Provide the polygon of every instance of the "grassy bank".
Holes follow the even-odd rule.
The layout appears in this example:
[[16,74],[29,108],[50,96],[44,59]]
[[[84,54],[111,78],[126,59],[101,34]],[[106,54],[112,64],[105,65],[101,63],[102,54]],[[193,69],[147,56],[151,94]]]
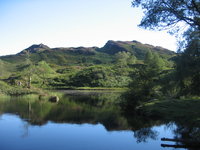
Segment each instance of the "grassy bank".
[[162,100],[163,101],[157,100],[153,101],[143,104],[140,108],[139,106],[139,111],[145,115],[150,117],[154,117],[161,118],[164,120],[169,121],[173,121],[175,120],[180,122],[185,121],[183,122],[188,121],[192,123],[198,123],[200,126],[200,98],[194,98],[196,99],[189,98],[191,99],[180,99]]
[[114,90],[125,91],[128,89],[126,88],[114,88],[100,87],[77,87],[72,89],[77,90]]
[[0,81],[0,96],[20,96],[25,95],[36,94],[40,94],[47,93],[46,91],[40,88],[33,87],[29,89],[30,88],[26,88],[19,86],[15,86],[17,85],[13,86],[6,83],[7,82]]
[[49,88],[46,89],[50,90],[112,90],[125,91],[129,89],[125,87],[119,87],[121,88],[117,87],[69,87],[65,86],[67,87],[61,87]]

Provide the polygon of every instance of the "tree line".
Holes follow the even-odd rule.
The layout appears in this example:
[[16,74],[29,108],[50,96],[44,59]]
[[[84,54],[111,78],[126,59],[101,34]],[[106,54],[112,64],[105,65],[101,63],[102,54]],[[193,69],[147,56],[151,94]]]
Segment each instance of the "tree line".
[[133,104],[151,100],[155,98],[169,97],[194,96],[200,96],[200,4],[199,0],[136,0],[132,1],[132,7],[141,7],[144,11],[144,16],[141,21],[139,25],[140,27],[151,30],[168,30],[169,33],[176,35],[179,40],[179,48],[177,52],[177,56],[173,58],[174,64],[174,69],[167,70],[163,68],[162,64],[164,63],[160,60],[158,56],[154,55],[154,57],[149,51],[147,54],[143,65],[138,66],[137,70],[133,73],[132,78],[133,80],[130,85],[130,89],[126,96],[129,97],[124,104]]

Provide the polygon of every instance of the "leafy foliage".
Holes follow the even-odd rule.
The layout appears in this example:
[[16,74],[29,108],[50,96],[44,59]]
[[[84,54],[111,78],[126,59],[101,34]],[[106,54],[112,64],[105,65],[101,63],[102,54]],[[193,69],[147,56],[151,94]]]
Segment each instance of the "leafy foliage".
[[149,0],[133,0],[132,5],[135,7],[141,6],[144,11],[145,14],[140,24],[140,26],[145,28],[152,29],[157,29],[155,28],[162,29],[171,29],[175,27],[177,29],[181,29],[180,25],[181,26],[180,22],[187,24],[191,27],[193,27],[200,26],[200,17],[199,19],[200,13],[200,4],[199,0]]
[[167,79],[169,87],[174,87],[171,89],[171,93],[177,93],[177,96],[186,95],[199,95],[200,93],[200,61],[199,57],[200,47],[200,4],[199,0],[146,0],[133,0],[132,4],[135,8],[141,6],[144,11],[144,16],[139,26],[143,27],[147,29],[151,29],[155,30],[156,29],[163,30],[167,29],[170,33],[176,33],[182,40],[178,42],[180,43],[179,54],[176,58],[176,70],[169,73],[162,79]]
[[117,76],[116,72],[111,68],[110,67],[98,66],[93,66],[82,70],[70,78],[68,85],[69,84],[73,86],[84,87],[84,86],[93,87],[122,87],[127,86],[129,81],[130,81],[130,78],[126,76]]
[[131,53],[127,52],[117,52],[119,53],[115,54],[116,58],[116,64],[121,67],[124,67],[128,65],[134,64],[136,62],[136,58],[133,54],[132,56]]
[[181,94],[199,95],[200,93],[200,32],[195,30],[196,31],[191,31],[188,33],[187,34],[187,39],[188,43],[186,48],[184,52],[180,54],[180,55],[177,59],[177,64],[176,69],[177,73],[177,77],[179,76],[178,80],[181,87],[182,87]]
[[124,101],[122,102],[122,106],[126,108],[124,109],[128,109],[133,108],[142,103],[145,102],[149,101],[156,98],[160,98],[164,95],[162,91],[162,85],[161,78],[164,72],[163,73],[164,64],[161,58],[160,59],[156,53],[151,53],[150,51],[148,52],[147,53],[145,59],[144,64],[138,65],[136,70],[133,72],[132,77],[132,81],[130,84],[130,90],[124,95],[125,97]]

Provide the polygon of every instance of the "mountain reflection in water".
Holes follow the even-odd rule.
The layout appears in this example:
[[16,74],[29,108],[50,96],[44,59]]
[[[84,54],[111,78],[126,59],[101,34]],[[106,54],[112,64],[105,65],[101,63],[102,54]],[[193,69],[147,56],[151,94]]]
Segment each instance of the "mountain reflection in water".
[[[49,142],[51,146],[47,146],[48,149],[56,149],[51,144],[55,144],[53,140],[56,138],[61,139],[58,137],[66,138],[73,143],[80,142],[79,140],[83,140],[86,145],[84,149],[111,149],[111,147],[115,147],[115,149],[130,149],[134,148],[143,149],[149,149],[149,145],[153,149],[161,149],[161,143],[170,146],[166,149],[173,149],[173,146],[177,145],[186,146],[190,150],[198,149],[199,148],[186,142],[196,139],[200,140],[200,128],[194,124],[176,122],[176,120],[168,122],[161,119],[153,119],[136,114],[128,115],[121,110],[119,105],[121,93],[120,92],[104,91],[63,91],[63,95],[58,103],[51,103],[45,100],[31,99],[24,97],[13,98],[9,100],[0,100],[0,112],[3,119],[0,122],[0,127],[2,131],[1,138],[2,140],[4,137],[4,144],[0,144],[0,149],[13,149],[6,146],[10,140],[6,141],[6,137],[12,138],[7,135],[5,131],[13,128],[12,125],[16,128],[15,132],[20,129],[15,126],[21,122],[22,122],[23,133],[19,133],[21,138],[27,137],[31,138],[30,141],[43,145],[48,145]],[[171,143],[159,140],[163,137],[173,139],[183,139],[185,140],[172,142]],[[110,139],[108,139],[110,147],[106,146],[106,138],[108,138],[107,132],[114,134],[110,135],[114,141],[119,143],[112,143]],[[12,139],[17,142],[18,148],[22,149],[19,139]],[[49,140],[42,143],[40,138],[48,138],[43,140]],[[66,149],[65,143],[64,141],[62,148],[57,149]],[[27,149],[34,149],[36,147],[29,143],[32,147]],[[71,147],[71,149],[82,149],[79,147]],[[46,136],[40,136],[43,131]],[[37,133],[40,137],[38,140],[33,138],[38,138]],[[102,143],[98,140],[103,140],[105,143]],[[32,136],[29,137],[30,130]],[[92,147],[88,146],[89,142]],[[106,133],[103,128],[103,126],[106,130]],[[56,137],[51,139],[51,136]],[[23,119],[20,122],[19,119]],[[11,134],[15,134],[13,131]],[[93,147],[95,145],[99,147]]]

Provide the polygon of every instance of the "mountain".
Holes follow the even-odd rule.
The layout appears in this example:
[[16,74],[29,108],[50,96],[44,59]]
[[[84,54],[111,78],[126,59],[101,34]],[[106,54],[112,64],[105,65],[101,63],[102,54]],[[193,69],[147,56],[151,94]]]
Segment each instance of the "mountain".
[[42,44],[36,45],[38,44],[35,44],[23,50],[19,53],[15,55],[3,56],[0,57],[0,59],[6,62],[14,63],[15,65],[19,64],[23,64],[27,59],[27,56],[34,63],[36,63],[43,60],[50,64],[60,65],[64,66],[67,65],[94,64],[106,64],[113,63],[115,58],[115,54],[119,52],[129,52],[133,55],[139,60],[143,60],[147,51],[149,50],[153,52],[157,52],[160,56],[167,59],[175,55],[175,52],[166,49],[161,47],[158,47],[146,44],[143,44],[137,41],[113,41],[109,40],[102,48],[94,47],[70,47],[66,48],[62,47],[55,48],[51,48],[46,45]]
[[[42,44],[35,44],[23,50],[16,55],[0,56],[0,79],[8,83],[15,85],[20,80],[23,84],[25,88],[27,83],[27,77],[31,71],[32,79],[32,87],[54,87],[62,88],[74,86],[77,87],[83,87],[87,86],[92,87],[127,87],[131,80],[130,75],[135,69],[135,67],[139,66],[143,63],[145,56],[148,51],[157,52],[163,61],[160,61],[163,63],[166,70],[173,68],[173,63],[171,60],[172,57],[176,55],[175,52],[159,47],[151,46],[153,45],[143,44],[137,41],[108,41],[104,46],[100,48],[96,47],[63,47],[51,48],[46,45]],[[118,54],[120,52],[129,52],[125,53]]]
[[34,53],[40,52],[46,50],[51,49],[49,47],[43,44],[40,44],[38,45],[35,44],[27,48],[19,53],[18,52],[19,56],[21,54]]
[[99,51],[110,54],[111,55],[115,54],[119,52],[126,51],[124,52],[129,52],[136,56],[139,59],[144,59],[144,57],[146,53],[148,50],[159,53],[159,54],[164,55],[170,55],[170,56],[175,54],[174,52],[164,48],[150,45],[148,44],[143,44],[137,41],[111,41],[111,40],[107,42],[104,47],[102,47]]

